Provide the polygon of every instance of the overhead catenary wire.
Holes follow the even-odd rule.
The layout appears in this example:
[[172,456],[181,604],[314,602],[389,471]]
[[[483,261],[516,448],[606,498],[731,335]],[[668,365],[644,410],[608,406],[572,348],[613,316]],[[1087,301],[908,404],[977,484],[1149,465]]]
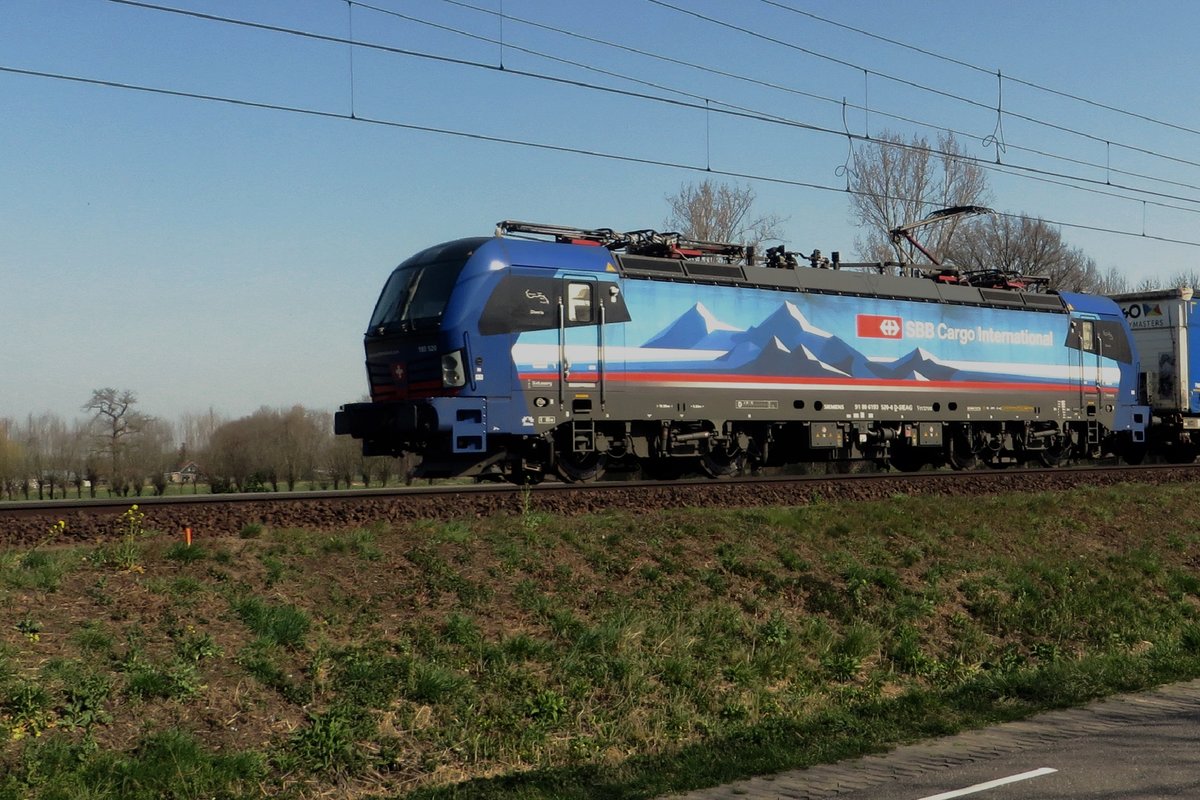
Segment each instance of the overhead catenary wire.
[[[681,169],[701,171],[698,166],[655,159],[640,158],[545,143],[523,141],[501,137],[483,135],[468,131],[457,131],[413,124],[397,123],[389,120],[367,119],[371,123],[447,135],[451,135],[577,154]],[[353,117],[342,114],[223,97],[178,91],[156,87],[147,87],[75,76],[55,75],[16,68],[8,68],[3,71],[97,84],[129,89],[135,89],[198,99],[218,101],[246,106],[296,112],[356,121]],[[707,171],[732,177],[831,191],[844,192],[843,188],[826,186],[809,182],[711,168]],[[1050,223],[1068,227],[1157,240],[1197,247],[1195,242],[1082,224],[1044,220]],[[411,53],[441,61],[476,66],[476,62],[429,54]],[[296,32],[313,38],[359,46],[359,43],[319,34]],[[288,33],[293,32],[289,29],[249,22],[251,26]],[[579,86],[583,83],[530,73],[529,77],[557,80]],[[199,13],[161,7],[161,9],[207,18],[213,16]],[[400,48],[375,45],[366,45],[401,53]],[[128,0],[113,0],[129,5],[150,6]],[[1026,218],[1027,215],[1005,214],[1014,218]],[[593,87],[607,91],[615,91],[608,87]],[[844,132],[836,131],[840,137]]]
[[[706,99],[703,95],[674,88],[657,82],[645,80],[575,60],[560,57],[479,34],[475,34],[392,10],[356,0],[346,0],[352,5],[481,42],[499,45],[506,49],[524,53],[565,65],[579,68],[599,74],[632,82],[646,87],[668,92],[699,101]],[[504,69],[502,60],[497,66],[501,71],[528,74],[518,70]]]
[[[430,134],[456,137],[485,142],[664,168],[719,175],[736,179],[846,194],[868,194],[842,188],[793,179],[663,160],[479,133],[376,118],[360,114],[352,117],[349,113],[292,106],[115,81],[0,65],[0,73],[4,73],[195,100],[214,102],[253,109],[276,111],[359,124],[375,125]],[[1200,242],[1052,219],[1038,218],[1045,223],[1062,227],[1121,236],[1127,236],[1170,244],[1200,248]],[[1017,220],[1032,219],[1029,215],[994,212],[1003,217]],[[887,196],[883,199],[930,204],[922,199]]]
[[[778,83],[728,71],[572,31],[459,0],[441,0],[441,2],[555,34],[721,77],[849,109],[867,111],[869,107],[841,98],[835,98]],[[1200,190],[1200,185],[1114,167],[1109,163],[1104,164],[1016,144],[1005,142],[1005,148],[1071,164],[1103,170],[1107,173],[1146,180],[1186,189]],[[976,138],[973,134],[927,121],[878,109],[869,109],[874,115],[950,134],[967,139]],[[484,37],[451,28],[355,0],[347,0],[365,8],[456,33],[469,38],[491,41]],[[559,58],[531,48],[521,48],[526,53],[646,85],[656,85],[569,59]],[[789,119],[753,108],[705,97],[709,101],[731,108],[759,114],[774,119]],[[1134,191],[1140,191],[1135,187],[1119,187]],[[1002,127],[1002,114],[996,125]],[[665,86],[666,91],[680,91]],[[1106,141],[1106,152],[1111,148]],[[679,93],[697,97],[692,93]]]
[[[670,92],[696,100],[698,104],[682,104],[700,110],[699,102],[703,102],[707,132],[712,103],[722,106],[730,113],[757,121],[795,126],[817,133],[847,136],[847,131],[837,131],[777,115],[684,91],[656,82],[651,82],[575,60],[558,57],[534,49],[508,44],[510,49],[641,85]],[[1009,169],[999,170],[1006,174],[1035,179],[1048,178],[1056,185],[1144,203],[1145,199],[1125,196],[1112,191],[1094,190],[1063,181],[1075,181],[1129,191],[1167,200],[1200,203],[1200,199],[1161,192],[1089,178],[1014,164],[1008,164]],[[356,0],[347,0],[358,6],[463,37],[492,44],[502,44],[496,40]],[[1094,163],[1037,150],[1011,145],[1011,149],[1027,152],[1083,166],[1105,169],[1111,174],[1120,174],[1200,190],[1200,186],[1117,169]],[[909,122],[964,137],[970,135],[963,132],[876,110],[877,115]],[[1149,201],[1152,205],[1193,213],[1200,213],[1200,209],[1165,203],[1160,201]],[[517,21],[521,20],[455,0],[442,0],[455,5],[497,15]],[[930,149],[907,143],[888,142],[888,146],[933,153]],[[994,169],[992,162],[969,156],[961,157],[987,170]],[[577,83],[581,87],[624,94],[620,89]],[[631,92],[630,96],[653,101],[672,102],[652,95]],[[508,69],[511,73],[534,78],[545,77],[540,73]],[[858,136],[849,134],[854,140],[879,142],[868,135]],[[608,43],[593,37],[579,37],[602,45]],[[802,94],[831,102],[837,101],[808,93]],[[695,66],[675,59],[665,59],[680,64]],[[557,29],[552,29],[571,36],[575,34]],[[648,56],[654,56],[646,51],[634,50]],[[865,110],[865,106],[847,105]],[[734,77],[732,73],[722,73]]]
[[[778,0],[759,0],[759,2],[876,40],[955,65],[989,75],[995,74],[995,70],[978,65],[870,31],[833,20]],[[1005,74],[1004,79],[1010,82],[1117,114],[1189,134],[1200,135],[1200,130],[1176,123],[1118,107],[1076,94],[1056,89],[1025,79]]]
[[[107,0],[112,3],[191,17],[339,44],[352,44],[357,47],[469,66],[494,69],[504,72],[517,72],[509,67],[497,66],[481,62],[361,41],[352,42],[345,38],[284,27],[158,4],[141,0]],[[995,110],[991,105],[930,87],[896,76],[874,70],[730,23],[677,6],[663,0],[644,0],[647,2],[770,42],[891,81],[990,111]],[[1009,116],[1064,132],[1077,135],[1098,143],[1117,147],[1181,164],[1200,168],[1200,162],[1176,157],[1069,128],[1028,116],[1006,111]],[[570,83],[564,79],[537,73],[526,73],[531,77]],[[598,87],[612,91],[611,87]]]
[[[142,0],[108,0],[113,3],[186,16],[224,24],[229,24],[331,43],[342,44],[399,55],[428,59],[443,63],[495,71],[518,76],[694,109],[703,112],[710,111],[839,137],[850,136],[861,141],[872,141],[869,136],[850,134],[843,130],[833,129],[762,113],[721,102],[714,107],[707,98],[692,95],[696,102],[663,97],[553,75],[467,59],[362,41],[353,41],[340,37],[167,6]],[[1026,172],[1031,180],[1046,177],[1120,189],[1166,200],[1200,203],[1200,199],[1154,191],[1133,186],[1115,185],[1110,182],[1009,163],[1008,168]],[[932,149],[901,142],[889,142],[888,146],[933,153]],[[574,65],[628,80],[636,79],[571,61]],[[992,169],[991,162],[970,156],[961,156],[982,168]],[[1197,210],[1151,201],[1154,204],[1193,213]],[[391,11],[385,11],[424,24],[432,24]],[[1077,191],[1093,192],[1087,185],[1073,186]],[[473,38],[499,43],[481,36],[470,34]],[[658,0],[646,0],[653,3],[671,6]],[[1131,202],[1142,198],[1128,197]],[[671,90],[683,96],[687,93]],[[354,0],[356,5],[366,6]]]
[[[731,30],[839,65],[861,71],[892,82],[981,109],[995,110],[991,105],[957,94],[925,85],[915,81],[868,68],[858,64],[755,31],[749,28],[681,7],[665,0],[644,0],[649,3]],[[1127,143],[1112,141],[1104,137],[1012,111],[1004,111],[1007,116],[1064,133],[1075,135],[1100,144],[1109,144],[1123,149],[1189,166],[1200,166],[1200,162],[1172,156],[1163,153]],[[125,0],[112,0],[119,3]]]

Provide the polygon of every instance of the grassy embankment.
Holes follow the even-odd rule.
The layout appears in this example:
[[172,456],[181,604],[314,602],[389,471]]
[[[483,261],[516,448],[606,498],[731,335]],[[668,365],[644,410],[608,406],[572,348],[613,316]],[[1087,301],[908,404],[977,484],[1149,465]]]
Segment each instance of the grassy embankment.
[[688,510],[564,519],[537,514],[323,534],[248,527],[239,538],[184,543],[143,530],[136,510],[122,518],[126,536],[104,545],[57,547],[52,534],[36,549],[0,551],[0,798],[102,798],[344,796],[587,798],[643,797],[836,759],[1121,691],[1200,675],[1200,492],[1181,484],[958,500],[899,497],[884,502],[738,511]]

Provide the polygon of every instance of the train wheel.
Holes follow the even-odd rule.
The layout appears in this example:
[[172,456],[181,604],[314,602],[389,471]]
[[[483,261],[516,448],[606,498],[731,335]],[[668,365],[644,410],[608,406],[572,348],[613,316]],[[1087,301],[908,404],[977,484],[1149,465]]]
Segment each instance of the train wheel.
[[1055,445],[1037,453],[1037,459],[1039,463],[1046,467],[1052,468],[1060,466],[1069,454],[1070,448],[1070,444],[1064,440]]
[[929,462],[925,456],[912,447],[892,447],[889,457],[889,464],[894,468],[903,472],[914,472],[918,471]]
[[604,476],[608,458],[603,454],[594,452],[581,454],[572,452],[568,453],[560,452],[556,456],[555,470],[559,477],[565,481],[573,483],[597,481]]
[[706,475],[713,478],[733,477],[741,474],[745,467],[747,459],[744,451],[739,449],[731,453],[722,448],[717,450],[704,453],[700,458],[700,469]]
[[1189,444],[1173,443],[1164,450],[1163,456],[1166,461],[1171,464],[1187,464],[1195,461],[1197,452],[1195,447]]
[[979,463],[978,457],[971,447],[968,435],[964,433],[953,433],[948,439],[946,459],[952,469],[961,471],[975,469]]
[[1148,450],[1145,444],[1131,444],[1126,447],[1121,454],[1122,460],[1127,464],[1134,466],[1142,464],[1146,457]]

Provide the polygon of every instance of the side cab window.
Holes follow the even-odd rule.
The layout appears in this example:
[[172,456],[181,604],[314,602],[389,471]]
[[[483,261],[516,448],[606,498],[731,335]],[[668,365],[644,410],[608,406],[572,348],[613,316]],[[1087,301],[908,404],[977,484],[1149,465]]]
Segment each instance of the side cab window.
[[583,283],[569,282],[567,286],[566,311],[568,323],[581,324],[589,324],[593,322],[593,288],[591,283]]
[[1113,320],[1072,319],[1066,344],[1067,347],[1091,353],[1125,363],[1133,363],[1133,354],[1126,331],[1120,322]]

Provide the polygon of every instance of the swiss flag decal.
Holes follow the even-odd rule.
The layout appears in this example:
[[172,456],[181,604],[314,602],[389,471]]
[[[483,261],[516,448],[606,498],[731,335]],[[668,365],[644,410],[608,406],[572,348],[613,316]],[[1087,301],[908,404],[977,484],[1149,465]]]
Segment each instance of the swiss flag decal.
[[857,337],[865,338],[903,339],[903,326],[901,317],[877,315],[860,314],[856,316]]

